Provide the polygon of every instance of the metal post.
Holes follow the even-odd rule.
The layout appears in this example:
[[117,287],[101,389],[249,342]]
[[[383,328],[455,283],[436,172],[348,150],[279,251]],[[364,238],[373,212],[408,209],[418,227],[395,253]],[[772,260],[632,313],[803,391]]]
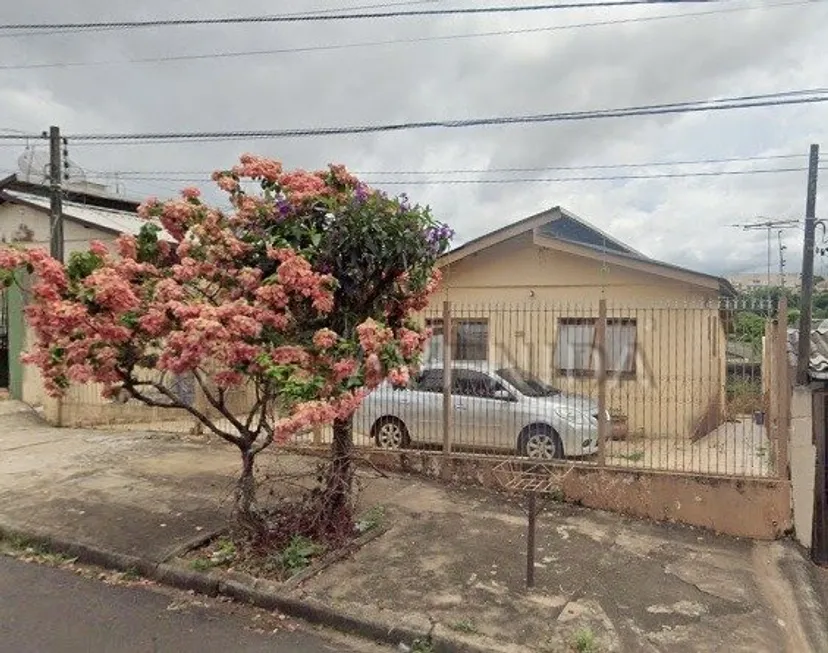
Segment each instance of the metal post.
[[50,181],[50,250],[51,256],[59,261],[64,262],[64,244],[61,179],[62,175],[61,156],[61,142],[59,126],[51,126],[49,131],[50,153],[49,175]]
[[819,148],[818,144],[811,144],[810,152],[805,221],[801,288],[799,337],[796,381],[798,385],[805,385],[808,381],[808,369],[810,357],[810,341],[812,317],[812,305],[816,216],[817,181],[819,157]]
[[776,387],[778,402],[776,409],[777,421],[776,464],[777,478],[788,479],[790,427],[790,402],[792,389],[789,380],[789,367],[787,350],[788,306],[787,298],[784,294],[779,301],[776,328],[776,338],[774,344],[774,352],[775,360],[772,366],[775,376],[770,381]]
[[443,318],[442,322],[443,334],[443,445],[443,454],[451,454],[451,435],[453,411],[452,398],[452,360],[451,343],[452,337],[451,304],[448,300],[443,303]]
[[600,467],[605,464],[606,450],[607,425],[606,414],[607,409],[606,386],[606,342],[607,308],[606,299],[599,299],[599,316],[596,324],[595,341],[595,352],[598,356],[597,375],[598,409],[598,455],[597,462]]
[[535,551],[536,516],[537,516],[536,503],[536,492],[530,492],[528,496],[528,517],[527,540],[527,552],[526,585],[529,590],[534,587]]

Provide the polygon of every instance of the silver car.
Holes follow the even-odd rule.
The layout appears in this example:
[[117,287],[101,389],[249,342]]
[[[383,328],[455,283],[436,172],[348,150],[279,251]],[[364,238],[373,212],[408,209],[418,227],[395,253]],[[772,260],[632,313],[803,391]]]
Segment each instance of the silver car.
[[[451,370],[452,446],[461,449],[511,450],[521,456],[539,459],[548,459],[587,455],[597,452],[598,426],[598,407],[593,399],[579,395],[565,394],[523,370],[514,367],[494,369],[484,365],[455,363]],[[397,389],[386,382],[369,395],[355,415],[355,427],[359,432],[368,433],[379,448],[398,449],[417,444],[439,445],[443,443],[443,419],[444,403],[443,388],[444,370],[442,366],[428,366],[415,375],[407,388]]]

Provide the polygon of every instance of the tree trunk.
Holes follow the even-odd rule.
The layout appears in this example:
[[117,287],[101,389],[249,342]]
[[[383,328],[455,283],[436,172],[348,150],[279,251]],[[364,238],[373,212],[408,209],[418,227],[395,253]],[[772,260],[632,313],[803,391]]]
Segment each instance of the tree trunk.
[[351,501],[351,493],[353,482],[352,448],[353,444],[353,420],[350,416],[347,420],[336,420],[333,424],[333,437],[331,451],[331,460],[324,487],[320,496],[321,504],[318,508],[320,519],[320,535],[328,539],[339,539],[349,535],[353,528],[353,515]]
[[255,455],[248,449],[242,449],[242,472],[237,482],[235,493],[234,516],[237,523],[246,533],[256,538],[264,535],[265,527],[264,521],[257,508],[256,501],[256,485],[254,475],[254,463]]

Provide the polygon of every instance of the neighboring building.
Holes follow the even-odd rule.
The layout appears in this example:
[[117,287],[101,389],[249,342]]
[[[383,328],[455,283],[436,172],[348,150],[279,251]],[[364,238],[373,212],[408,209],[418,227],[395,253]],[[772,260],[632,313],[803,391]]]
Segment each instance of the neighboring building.
[[442,357],[442,330],[440,314],[448,300],[452,315],[452,349],[455,359],[484,360],[497,366],[518,365],[568,391],[595,394],[595,331],[599,300],[607,300],[606,367],[613,381],[608,386],[609,405],[627,417],[631,433],[653,436],[701,436],[716,427],[723,417],[726,370],[725,316],[720,310],[720,298],[736,295],[729,281],[649,258],[558,206],[467,243],[444,255],[439,263],[443,273],[442,292],[432,300],[428,321],[434,330],[430,358]]
[[796,272],[786,273],[784,276],[778,273],[774,273],[768,276],[767,271],[761,272],[745,273],[729,277],[730,283],[739,291],[747,291],[770,287],[774,288],[783,286],[789,288],[799,287],[801,280],[801,274]]
[[[105,243],[112,243],[122,233],[137,234],[143,222],[136,213],[139,202],[111,196],[100,191],[102,187],[85,185],[71,187],[63,192],[64,238],[66,256],[77,250],[86,250],[90,241],[99,240]],[[21,181],[16,174],[0,180],[0,242],[49,248],[50,238],[50,190],[48,186]]]
[[[66,258],[74,251],[87,251],[90,241],[97,240],[111,246],[120,234],[137,234],[144,222],[136,213],[139,202],[109,195],[101,185],[85,183],[71,183],[63,193],[64,238]],[[0,180],[0,243],[50,249],[50,188],[42,184],[24,180],[26,175],[16,174]],[[22,367],[18,357],[25,348],[27,337],[32,337],[25,328],[22,316],[22,300],[16,288],[0,292],[0,381],[8,388],[12,397],[22,399],[32,405],[42,404],[44,398],[41,380],[36,370],[30,366]]]

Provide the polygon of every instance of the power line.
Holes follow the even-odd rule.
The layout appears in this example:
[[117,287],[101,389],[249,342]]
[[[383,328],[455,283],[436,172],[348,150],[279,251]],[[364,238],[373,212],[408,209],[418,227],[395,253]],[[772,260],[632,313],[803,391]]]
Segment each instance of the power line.
[[[364,179],[375,186],[442,185],[468,185],[577,182],[664,179],[713,177],[726,176],[740,176],[756,174],[766,174],[800,172],[806,171],[807,167],[796,167],[765,169],[755,169],[731,171],[711,171],[619,175],[563,177],[479,179],[388,180]],[[208,181],[210,177],[183,177],[177,178],[147,175],[127,177],[123,181],[165,181],[186,183],[191,182],[195,183]]]
[[[661,160],[657,161],[599,164],[523,167],[483,168],[467,168],[420,170],[353,170],[356,175],[402,175],[423,176],[445,174],[480,174],[518,172],[565,171],[593,170],[674,166],[721,164],[756,161],[764,161],[803,158],[808,155],[793,154],[762,155],[684,160]],[[127,177],[134,175],[144,176],[149,175],[167,175],[166,179],[170,179],[174,176],[212,175],[213,170],[88,170],[92,174],[117,175]]]
[[[720,99],[627,107],[619,109],[598,110],[515,116],[508,116],[466,119],[421,121],[385,124],[268,130],[143,133],[79,134],[68,137],[75,142],[142,142],[215,141],[357,134],[440,128],[457,128],[500,125],[533,124],[594,119],[718,111],[745,108],[768,107],[827,102],[826,89],[811,89]],[[10,135],[0,134],[0,138],[10,138]]]
[[[698,12],[692,12],[621,19],[607,20],[552,26],[428,36],[335,44],[330,44],[241,51],[225,51],[194,54],[171,55],[120,60],[70,61],[0,65],[0,70],[14,70],[83,67],[154,63],[165,63],[262,56],[283,55],[316,52],[326,52],[350,49],[428,42],[529,34],[614,25],[706,16],[728,13],[750,11],[757,9],[771,9],[814,4],[825,0],[796,0],[774,4],[764,4],[757,7],[734,7]],[[19,35],[0,33],[0,38]],[[436,0],[423,0],[431,2]]]
[[[0,38],[9,38],[73,34],[117,30],[117,27],[103,27],[91,27],[82,29],[70,28],[62,28],[45,30],[41,29],[34,29],[30,31],[12,31],[0,34]],[[347,11],[421,4],[427,4],[439,2],[441,0],[402,0],[398,2],[385,2],[348,7]],[[324,14],[341,12],[342,8],[325,8],[300,12],[288,12],[281,15],[288,16],[296,16],[312,14]],[[0,24],[0,32],[6,27]]]
[[265,15],[225,17],[136,20],[39,23],[23,23],[0,25],[0,30],[80,30],[106,28],[111,29],[129,29],[153,27],[176,27],[189,26],[311,22],[346,20],[381,19],[432,16],[498,14],[509,14],[570,9],[585,9],[601,7],[621,7],[662,4],[711,4],[722,0],[591,0],[586,2],[571,2],[527,5],[460,8],[419,9],[400,11],[339,13],[317,13]]

